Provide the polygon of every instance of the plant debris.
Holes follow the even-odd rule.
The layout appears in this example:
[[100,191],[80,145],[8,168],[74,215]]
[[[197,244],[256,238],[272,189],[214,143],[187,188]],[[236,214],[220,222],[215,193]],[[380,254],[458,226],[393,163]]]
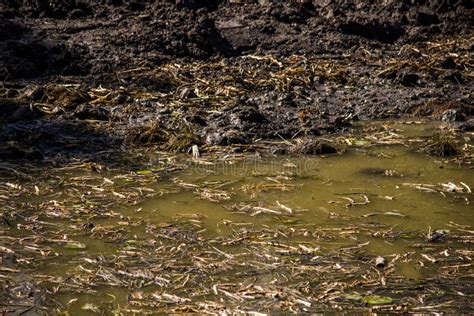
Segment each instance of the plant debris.
[[[325,172],[341,169],[346,162],[327,169],[325,164],[332,164],[346,156],[321,156],[295,157],[279,160],[270,153],[256,158],[254,152],[234,153],[222,148],[208,148],[197,156],[190,152],[178,155],[154,150],[129,152],[134,162],[103,165],[84,161],[68,162],[49,170],[34,165],[4,164],[0,170],[0,198],[2,205],[0,212],[0,277],[2,310],[19,312],[26,309],[60,312],[80,309],[97,313],[117,312],[146,314],[187,312],[206,313],[262,313],[281,312],[362,311],[375,310],[387,312],[472,310],[469,293],[473,235],[472,224],[443,221],[436,230],[417,225],[418,229],[403,228],[406,223],[414,223],[417,213],[407,209],[406,205],[421,206],[416,201],[431,192],[450,202],[458,213],[466,212],[472,193],[470,185],[464,181],[454,180],[435,184],[405,181],[415,178],[411,172],[403,172],[404,177],[386,176],[373,178],[373,172],[362,172],[358,161],[353,168],[354,176],[367,181],[364,188],[356,191],[350,181],[347,186],[349,191],[334,189],[333,183],[349,179],[347,171],[342,171],[339,179],[325,178]],[[350,159],[367,160],[381,149],[363,145],[359,153]],[[386,163],[402,146],[395,144],[384,148],[388,155],[375,155],[377,161]],[[379,192],[381,183],[366,185],[375,179],[389,180],[393,198]],[[316,169],[309,161],[321,163]],[[330,202],[318,195],[333,197]],[[401,207],[402,211],[394,210],[393,205]],[[337,137],[325,141],[337,142]],[[279,146],[291,146],[287,141]]]
[[165,314],[188,313],[204,314],[427,313],[473,313],[472,246],[474,239],[472,216],[473,111],[472,6],[470,1],[387,1],[377,4],[361,0],[293,1],[220,0],[134,1],[14,1],[0,0],[0,314]]

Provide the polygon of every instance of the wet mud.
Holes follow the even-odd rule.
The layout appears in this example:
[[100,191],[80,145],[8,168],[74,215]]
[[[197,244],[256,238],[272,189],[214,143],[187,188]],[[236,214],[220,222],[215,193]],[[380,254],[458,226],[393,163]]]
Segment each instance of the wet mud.
[[[0,5],[0,122],[0,158],[47,157],[69,153],[92,153],[106,145],[106,149],[154,144],[167,150],[186,151],[194,144],[201,146],[251,144],[257,139],[292,139],[347,131],[358,120],[425,116],[470,127],[473,108],[473,59],[472,4],[468,1],[387,1],[377,5],[363,1],[165,1],[2,1]],[[70,142],[77,145],[56,146]]]

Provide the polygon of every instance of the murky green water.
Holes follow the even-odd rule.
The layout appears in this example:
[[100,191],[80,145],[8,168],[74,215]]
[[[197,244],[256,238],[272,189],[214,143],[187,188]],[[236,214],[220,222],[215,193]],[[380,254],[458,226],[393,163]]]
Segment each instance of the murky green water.
[[[51,211],[42,214],[38,219],[54,224],[41,226],[50,233],[41,233],[37,244],[50,247],[50,254],[19,269],[24,271],[14,276],[43,281],[41,286],[49,291],[49,296],[72,315],[106,312],[141,313],[145,311],[224,311],[226,307],[234,311],[301,311],[364,308],[365,304],[341,299],[343,293],[387,295],[400,304],[411,304],[405,297],[417,295],[415,284],[423,284],[428,291],[432,280],[451,265],[470,264],[468,260],[470,245],[461,243],[462,238],[471,238],[474,222],[470,188],[474,186],[474,170],[416,152],[411,145],[386,145],[351,147],[341,155],[302,157],[273,157],[269,154],[220,157],[221,161],[207,164],[210,160],[187,161],[189,167],[181,171],[158,176],[149,171],[160,167],[159,163],[147,165],[132,178],[117,171],[99,173],[74,169],[61,172],[62,177],[84,177],[74,182],[50,177],[51,188],[37,196],[25,197]],[[286,299],[254,294],[252,299],[239,298],[244,288],[251,286],[262,292],[281,291],[288,288],[300,291],[289,302],[296,305],[291,308],[282,303]],[[433,126],[397,124],[398,133],[408,139],[431,135]],[[340,267],[343,276],[329,293],[340,293],[331,299],[316,290],[319,283],[329,285]],[[306,271],[315,280],[303,286],[308,276],[297,277],[291,265],[325,268],[324,272]],[[2,230],[4,235],[20,236],[35,235],[34,230],[16,227]],[[472,296],[472,289],[448,292],[451,302],[458,296],[465,300]],[[436,229],[446,235],[439,243],[427,243],[427,236]],[[382,255],[389,264],[385,270],[373,268],[373,259]],[[84,249],[66,249],[60,239],[78,241]],[[470,265],[459,276],[472,283],[472,269]],[[62,207],[50,207],[52,198]],[[350,254],[351,259],[345,264],[344,253]],[[410,285],[403,291],[398,286],[405,283]],[[7,240],[0,244],[12,248]],[[107,277],[111,270],[120,273]],[[240,284],[237,290],[228,284]],[[313,273],[321,273],[321,280]]]

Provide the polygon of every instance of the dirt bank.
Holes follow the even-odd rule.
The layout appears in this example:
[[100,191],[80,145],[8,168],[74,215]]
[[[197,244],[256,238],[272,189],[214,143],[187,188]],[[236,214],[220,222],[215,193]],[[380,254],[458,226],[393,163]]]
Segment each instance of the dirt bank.
[[302,1],[295,3],[272,1],[176,1],[15,1],[0,0],[0,103],[1,107],[0,157],[42,157],[64,152],[94,152],[106,145],[114,148],[123,144],[158,144],[168,150],[187,150],[191,144],[225,145],[251,142],[257,138],[293,138],[308,135],[318,135],[346,130],[353,120],[389,118],[411,115],[456,121],[469,120],[473,110],[473,53],[472,3],[467,1],[394,1],[376,4],[365,1]]

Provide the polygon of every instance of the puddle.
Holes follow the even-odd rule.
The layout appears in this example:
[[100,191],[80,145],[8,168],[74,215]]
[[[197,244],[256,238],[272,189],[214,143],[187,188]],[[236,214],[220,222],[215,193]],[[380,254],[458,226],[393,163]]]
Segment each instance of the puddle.
[[[397,124],[392,125],[404,138],[404,144],[380,144],[376,146],[353,146],[340,155],[293,157],[249,154],[232,156],[219,162],[202,159],[192,161],[185,156],[183,170],[165,174],[155,171],[163,169],[163,161],[178,163],[181,158],[155,155],[145,171],[137,172],[114,170],[99,173],[82,168],[75,168],[43,172],[31,183],[4,179],[2,187],[4,224],[0,228],[0,253],[3,257],[0,279],[7,291],[16,287],[17,293],[31,292],[43,300],[45,308],[77,315],[115,311],[119,313],[184,312],[309,312],[333,310],[366,310],[370,304],[357,298],[373,294],[391,298],[389,303],[373,305],[374,310],[449,310],[468,307],[472,293],[471,245],[473,238],[472,193],[474,170],[414,151],[408,144],[412,138],[419,142],[432,133],[434,126]],[[385,259],[383,267],[375,267],[374,260],[381,255]],[[3,304],[7,306],[9,297],[5,296]]]

